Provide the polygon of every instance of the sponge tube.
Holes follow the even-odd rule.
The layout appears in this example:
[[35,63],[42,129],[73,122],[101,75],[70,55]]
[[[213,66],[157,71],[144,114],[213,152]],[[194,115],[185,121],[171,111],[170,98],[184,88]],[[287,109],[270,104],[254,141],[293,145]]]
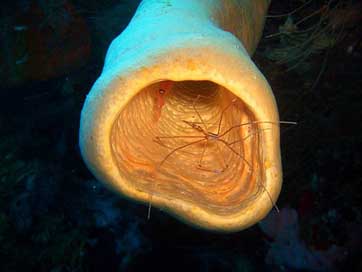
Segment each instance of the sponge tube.
[[274,97],[269,84],[250,58],[260,38],[269,1],[265,0],[171,0],[167,1],[143,0],[128,26],[111,44],[107,53],[103,70],[87,97],[81,115],[79,142],[82,155],[88,167],[96,177],[124,197],[160,208],[186,223],[200,228],[224,232],[239,231],[256,223],[270,211],[280,192],[282,176],[279,141],[278,113]]

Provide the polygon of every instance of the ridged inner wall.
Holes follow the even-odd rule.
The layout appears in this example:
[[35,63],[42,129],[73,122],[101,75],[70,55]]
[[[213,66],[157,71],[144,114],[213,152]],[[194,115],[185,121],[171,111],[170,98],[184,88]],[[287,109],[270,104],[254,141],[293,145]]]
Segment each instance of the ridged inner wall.
[[114,159],[123,178],[138,190],[148,193],[150,197],[157,196],[168,199],[179,199],[193,204],[217,214],[231,214],[237,211],[258,195],[264,188],[263,182],[264,173],[261,165],[262,149],[261,145],[263,134],[268,132],[268,128],[255,123],[255,117],[242,101],[226,89],[209,81],[186,81],[178,82],[164,81],[149,86],[139,92],[120,113],[113,126],[110,140]]

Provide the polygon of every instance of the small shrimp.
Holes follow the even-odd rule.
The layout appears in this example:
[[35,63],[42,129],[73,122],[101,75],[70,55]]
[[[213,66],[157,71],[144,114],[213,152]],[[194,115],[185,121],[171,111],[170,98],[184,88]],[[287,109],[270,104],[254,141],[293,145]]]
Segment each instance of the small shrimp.
[[174,83],[173,81],[168,80],[160,82],[159,87],[156,92],[156,98],[154,110],[155,114],[155,122],[157,122],[161,116],[162,110],[163,107],[165,103],[165,99],[167,95],[171,89]]

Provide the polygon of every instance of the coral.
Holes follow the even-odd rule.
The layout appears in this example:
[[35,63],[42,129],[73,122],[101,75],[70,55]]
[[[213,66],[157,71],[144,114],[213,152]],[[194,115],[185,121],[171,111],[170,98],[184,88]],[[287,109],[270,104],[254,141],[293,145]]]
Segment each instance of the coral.
[[279,64],[283,64],[287,66],[287,70],[295,70],[302,72],[310,68],[310,62],[314,56],[321,53],[325,54],[343,40],[346,35],[348,28],[362,20],[362,16],[356,12],[361,8],[358,4],[347,3],[347,1],[337,0],[339,1],[328,1],[328,3],[318,3],[318,8],[310,8],[314,1],[307,1],[298,8],[286,14],[278,15],[269,15],[268,18],[282,21],[277,32],[266,36],[267,39],[274,39],[274,46],[272,41],[265,51],[265,56]]
[[268,236],[273,239],[265,259],[266,263],[278,267],[286,267],[299,270],[320,271],[331,271],[335,266],[336,261],[340,260],[340,256],[343,256],[343,249],[334,245],[333,245],[327,250],[321,251],[315,250],[307,246],[299,237],[299,225],[297,211],[291,208],[283,208],[279,213],[272,211],[259,225],[263,232]]

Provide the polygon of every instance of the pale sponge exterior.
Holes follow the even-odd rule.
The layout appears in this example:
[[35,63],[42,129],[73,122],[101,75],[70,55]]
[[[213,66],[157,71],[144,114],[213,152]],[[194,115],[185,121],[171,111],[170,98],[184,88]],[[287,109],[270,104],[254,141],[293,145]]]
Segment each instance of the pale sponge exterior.
[[[271,210],[280,192],[282,179],[279,141],[278,112],[273,94],[268,83],[250,58],[260,38],[269,1],[203,0],[174,0],[166,1],[146,0],[141,3],[128,27],[110,44],[102,73],[95,83],[87,97],[81,114],[79,141],[82,155],[88,167],[97,178],[124,197],[160,208],[191,225],[205,229],[228,232],[241,230],[258,222]],[[167,90],[162,90],[163,86],[169,86]],[[194,143],[190,139],[201,140]]]

